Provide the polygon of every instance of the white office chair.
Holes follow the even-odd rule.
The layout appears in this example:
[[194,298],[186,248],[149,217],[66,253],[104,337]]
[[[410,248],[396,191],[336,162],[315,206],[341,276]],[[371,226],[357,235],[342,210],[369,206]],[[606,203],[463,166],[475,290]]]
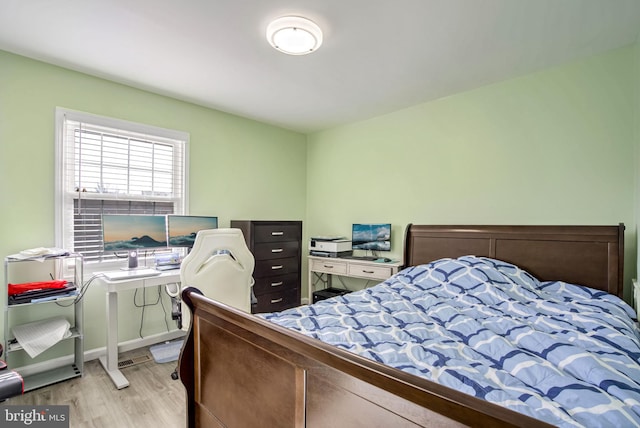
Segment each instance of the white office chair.
[[[180,270],[181,288],[194,287],[200,290],[205,296],[217,301],[247,312],[251,311],[253,276],[255,261],[245,242],[241,229],[218,229],[202,230],[197,233],[192,250],[182,261]],[[187,331],[190,326],[191,318],[190,311],[184,303],[180,302],[180,308],[179,313],[175,314],[180,328]],[[178,379],[178,373],[177,368],[171,375],[172,379]],[[173,293],[166,291],[175,299],[179,293]]]
[[[192,249],[182,262],[180,271],[181,285],[183,289],[190,286],[197,288],[207,297],[246,312],[251,312],[251,288],[254,282],[252,277],[255,264],[254,258],[247,246],[241,229],[222,228],[199,231],[197,235]],[[186,330],[190,323],[190,312],[183,304],[182,311],[182,328]]]

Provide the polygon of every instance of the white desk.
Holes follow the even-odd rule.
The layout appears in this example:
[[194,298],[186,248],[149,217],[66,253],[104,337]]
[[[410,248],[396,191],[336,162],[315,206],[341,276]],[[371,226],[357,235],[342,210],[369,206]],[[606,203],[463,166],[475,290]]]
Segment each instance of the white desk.
[[384,262],[380,262],[341,258],[332,258],[313,256],[308,256],[308,260],[309,280],[308,284],[309,288],[309,303],[313,302],[314,281],[313,274],[327,274],[327,287],[331,287],[331,276],[334,275],[356,278],[382,281],[397,273],[402,264],[400,261]]
[[125,290],[176,283],[180,281],[180,270],[172,270],[163,272],[157,276],[114,281],[110,281],[103,277],[99,278],[101,284],[106,287],[106,302],[107,334],[106,355],[99,358],[101,364],[114,383],[117,389],[121,389],[129,386],[129,382],[118,368],[118,305],[117,292]]

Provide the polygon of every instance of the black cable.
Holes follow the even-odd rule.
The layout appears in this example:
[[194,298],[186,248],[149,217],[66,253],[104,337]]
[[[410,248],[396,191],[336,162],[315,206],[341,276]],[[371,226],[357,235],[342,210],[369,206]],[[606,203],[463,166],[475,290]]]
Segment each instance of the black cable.
[[169,326],[167,319],[167,312],[163,302],[161,298],[161,287],[162,286],[158,285],[158,293],[160,297],[160,302],[163,309],[165,325],[167,329],[167,333],[168,332],[170,331]]
[[[143,338],[142,332],[144,323],[144,316],[146,305],[143,305],[142,307],[141,322],[140,320],[139,337],[142,338]],[[143,290],[143,300],[144,298],[144,294],[145,294]],[[134,297],[134,305],[135,303],[135,295]]]
[[142,287],[143,293],[143,303],[139,305],[136,301],[136,297],[138,293],[139,288],[136,288],[134,294],[134,304],[136,307],[143,308],[147,306],[153,306],[158,304],[161,299],[160,293],[158,293],[158,297],[156,301],[152,303],[147,303],[146,300],[146,287]]
[[81,282],[80,289],[76,297],[68,304],[63,304],[57,301],[55,302],[58,306],[63,307],[69,307],[76,304],[77,303],[81,301],[84,296],[90,285],[95,279],[101,277],[102,273],[97,275],[93,275],[88,281],[83,284]]
[[146,302],[146,288],[144,287],[142,288],[143,292],[143,303],[144,304],[140,305],[136,302],[136,298],[138,294],[139,288],[136,288],[134,292],[133,301],[135,307],[142,308],[142,310],[139,331],[139,338],[143,338],[142,332],[143,328],[144,320],[145,309],[147,305]]
[[158,293],[156,301],[152,303],[146,303],[146,287],[142,287],[143,293],[143,303],[139,305],[136,301],[136,297],[138,293],[138,288],[135,289],[134,296],[134,306],[142,308],[141,320],[140,323],[139,334],[140,338],[143,338],[142,332],[144,323],[144,318],[145,310],[147,306],[156,306],[159,302],[163,309],[165,325],[168,331],[170,331],[167,320],[167,314],[166,309],[162,300],[161,289],[161,285],[157,286]]

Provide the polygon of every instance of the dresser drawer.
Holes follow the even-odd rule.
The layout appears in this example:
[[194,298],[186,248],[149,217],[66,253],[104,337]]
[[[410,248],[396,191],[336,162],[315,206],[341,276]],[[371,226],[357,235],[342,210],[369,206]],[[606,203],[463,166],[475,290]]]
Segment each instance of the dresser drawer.
[[271,293],[255,297],[258,299],[256,304],[252,305],[252,313],[257,313],[276,312],[295,307],[300,305],[298,290],[294,289],[281,292]]
[[392,267],[386,266],[371,266],[370,264],[366,265],[360,265],[356,263],[349,263],[348,274],[349,276],[358,277],[367,279],[371,279],[384,280],[389,278],[392,274]]
[[347,262],[327,258],[326,260],[322,260],[310,259],[310,268],[312,271],[328,273],[333,274],[343,275],[347,273]]
[[294,289],[295,291],[300,285],[300,280],[297,272],[292,274],[272,276],[268,277],[255,278],[255,283],[253,287],[253,291],[256,296],[271,293]]
[[254,275],[255,278],[272,276],[277,275],[282,275],[299,272],[299,266],[300,262],[298,257],[290,257],[290,258],[266,260],[256,260],[255,264]]
[[264,224],[255,224],[254,229],[254,243],[274,242],[301,241],[301,226],[294,224],[273,224],[268,223]]
[[280,259],[280,258],[297,257],[300,249],[298,241],[290,241],[288,242],[274,242],[255,244],[253,251],[254,257],[257,260]]

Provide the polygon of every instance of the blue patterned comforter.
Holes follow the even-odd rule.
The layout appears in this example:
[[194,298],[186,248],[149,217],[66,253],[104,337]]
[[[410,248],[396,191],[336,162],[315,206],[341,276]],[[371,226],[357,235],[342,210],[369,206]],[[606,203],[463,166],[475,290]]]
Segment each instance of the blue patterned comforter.
[[640,426],[640,331],[634,322],[635,314],[629,306],[617,297],[592,289],[560,282],[541,282],[514,265],[492,259],[466,256],[458,259],[442,259],[429,264],[405,269],[383,283],[367,289],[282,312],[262,315],[266,319],[336,346],[553,424],[568,427],[578,426],[617,427]]

